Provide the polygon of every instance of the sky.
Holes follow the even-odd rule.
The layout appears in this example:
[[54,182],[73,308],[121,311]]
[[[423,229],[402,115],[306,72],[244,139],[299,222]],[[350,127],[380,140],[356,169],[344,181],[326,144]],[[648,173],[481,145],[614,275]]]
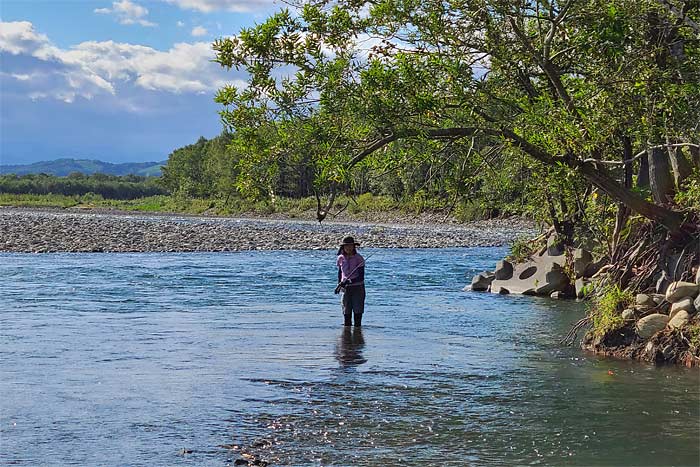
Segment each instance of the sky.
[[243,28],[260,22],[283,5],[272,0],[0,0],[0,165],[21,164],[61,158],[96,159],[109,162],[141,162],[165,160],[174,149],[196,142],[200,136],[211,138],[221,133],[222,126],[218,113],[220,106],[213,101],[216,90],[225,84],[245,86],[245,75],[235,70],[226,70],[211,61],[215,56],[210,44],[217,38],[234,36]]

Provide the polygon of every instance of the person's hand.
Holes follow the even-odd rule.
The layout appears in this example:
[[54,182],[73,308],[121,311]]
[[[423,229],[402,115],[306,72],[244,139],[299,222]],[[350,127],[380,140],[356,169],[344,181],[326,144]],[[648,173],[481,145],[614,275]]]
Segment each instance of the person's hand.
[[334,291],[335,294],[338,294],[349,282],[350,284],[350,280],[346,279],[339,283],[338,284]]

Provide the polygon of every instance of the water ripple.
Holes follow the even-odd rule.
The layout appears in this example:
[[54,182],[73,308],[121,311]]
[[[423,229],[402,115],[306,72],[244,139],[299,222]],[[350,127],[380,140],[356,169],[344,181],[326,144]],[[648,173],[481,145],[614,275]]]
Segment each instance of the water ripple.
[[237,453],[221,446],[241,446],[277,465],[573,465],[696,464],[700,451],[700,378],[695,371],[597,359],[556,343],[582,313],[581,305],[522,297],[460,292],[472,274],[491,267],[505,252],[501,248],[432,250],[369,250],[366,326],[360,331],[342,329],[332,251],[249,252],[232,254],[112,254],[0,255],[0,361],[3,377],[0,381],[0,463],[12,465],[223,465],[232,463]]

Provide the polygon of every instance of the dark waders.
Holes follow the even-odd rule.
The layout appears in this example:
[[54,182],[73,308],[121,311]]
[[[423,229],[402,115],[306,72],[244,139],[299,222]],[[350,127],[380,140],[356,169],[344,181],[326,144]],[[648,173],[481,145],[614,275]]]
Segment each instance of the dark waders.
[[364,311],[365,293],[365,288],[363,284],[355,286],[346,286],[345,291],[342,297],[342,307],[344,318],[344,326],[351,326],[353,315],[355,326],[361,326],[362,316]]

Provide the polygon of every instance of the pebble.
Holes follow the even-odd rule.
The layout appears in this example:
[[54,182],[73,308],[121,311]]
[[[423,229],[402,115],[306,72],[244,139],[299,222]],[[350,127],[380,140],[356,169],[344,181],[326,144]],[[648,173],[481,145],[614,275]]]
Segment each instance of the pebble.
[[281,219],[262,219],[140,214],[117,212],[99,212],[0,207],[0,252],[21,252],[38,253],[71,252],[221,252],[253,250],[313,250],[336,249],[343,236],[353,234],[363,247],[392,248],[429,248],[495,246],[507,245],[519,236],[532,236],[537,233],[532,222],[521,218],[499,219],[462,224],[416,224],[353,222],[318,222]]

